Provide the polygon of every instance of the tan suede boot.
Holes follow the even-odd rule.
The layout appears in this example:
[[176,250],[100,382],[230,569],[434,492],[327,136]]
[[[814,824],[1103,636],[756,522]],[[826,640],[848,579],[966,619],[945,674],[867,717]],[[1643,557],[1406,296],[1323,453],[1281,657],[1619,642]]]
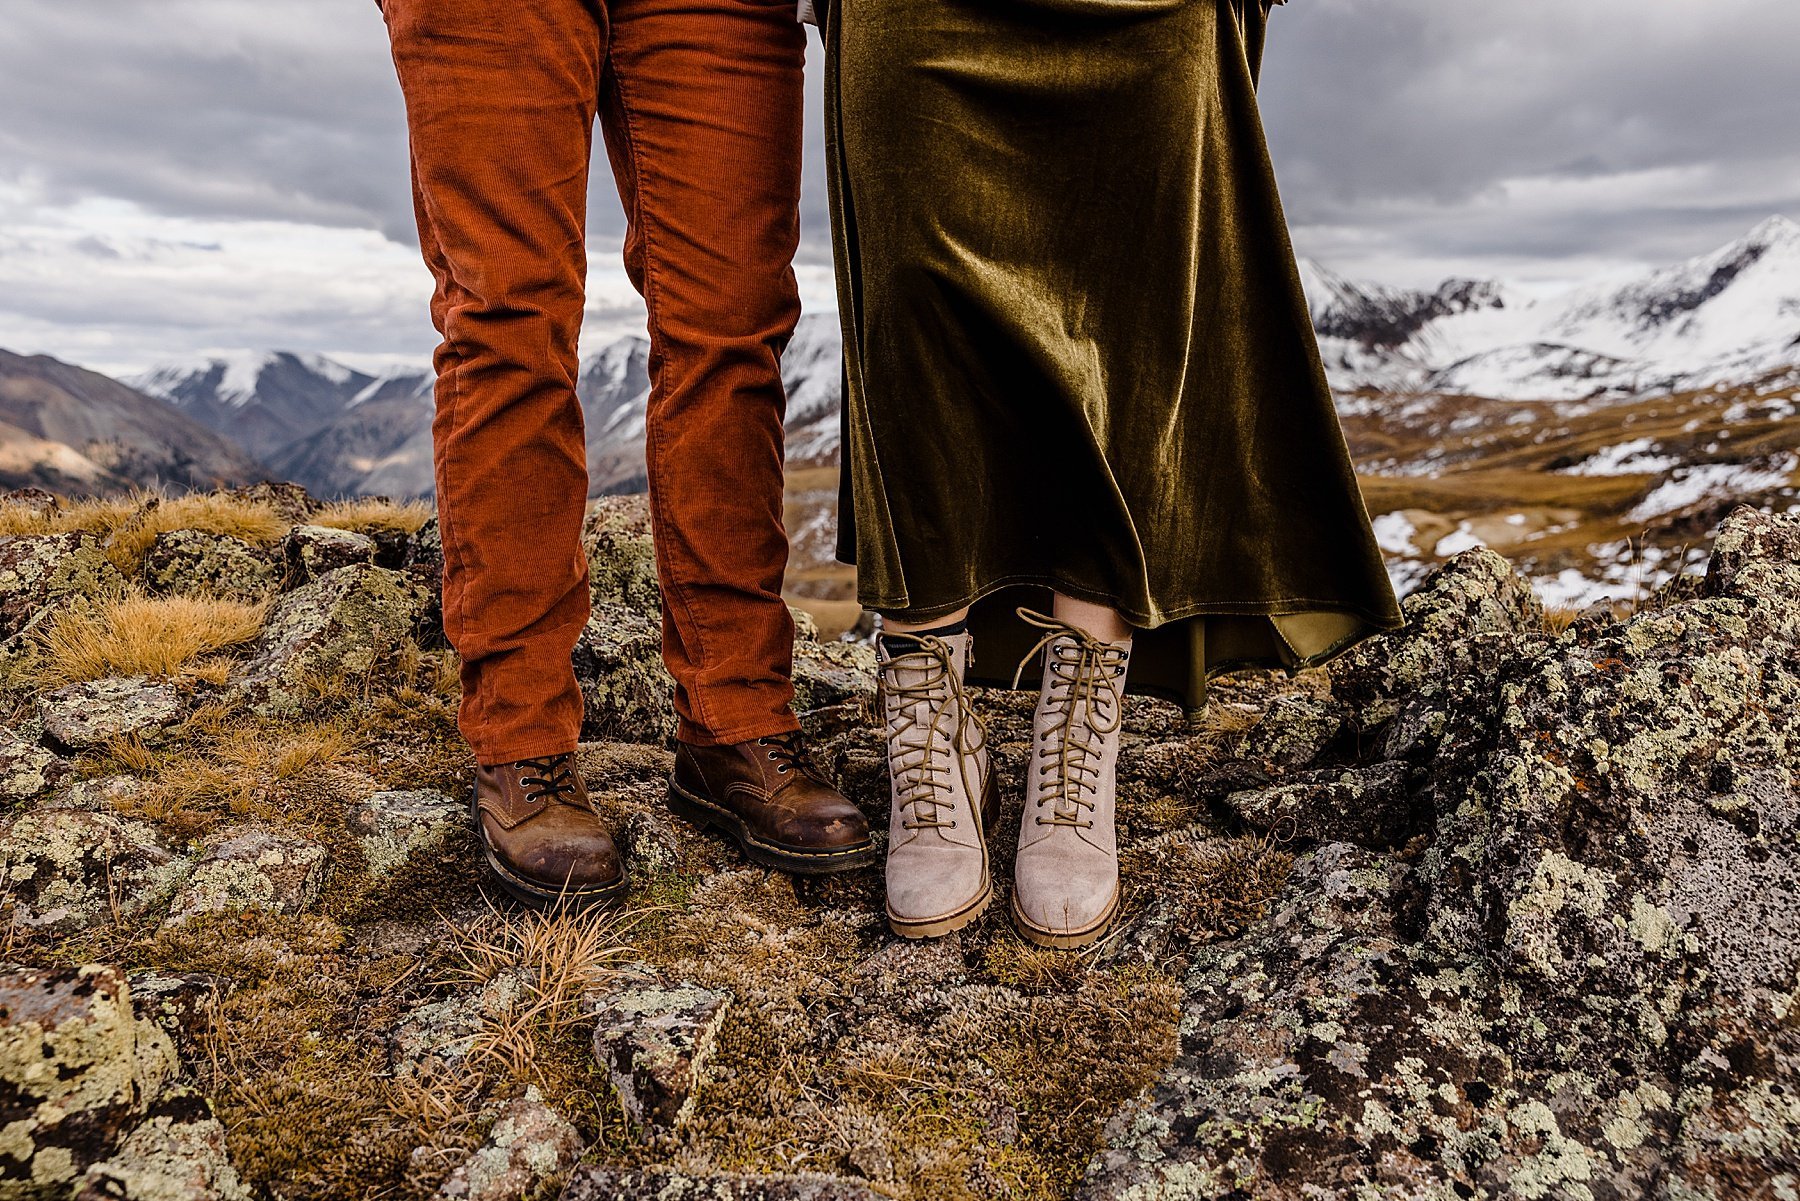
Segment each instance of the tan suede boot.
[[917,939],[946,935],[969,924],[984,911],[992,895],[985,832],[997,815],[997,794],[988,763],[985,728],[970,707],[962,683],[972,639],[967,633],[947,636],[885,634],[879,642],[881,699],[886,729],[891,783],[891,804],[886,883],[889,926],[902,937]]
[[1016,858],[1012,913],[1015,925],[1028,940],[1045,947],[1075,948],[1097,941],[1112,923],[1119,905],[1119,875],[1115,825],[1116,769],[1130,639],[1110,644],[1053,618],[1020,609],[1021,618],[1048,631],[1025,661],[1043,649],[1045,660]]

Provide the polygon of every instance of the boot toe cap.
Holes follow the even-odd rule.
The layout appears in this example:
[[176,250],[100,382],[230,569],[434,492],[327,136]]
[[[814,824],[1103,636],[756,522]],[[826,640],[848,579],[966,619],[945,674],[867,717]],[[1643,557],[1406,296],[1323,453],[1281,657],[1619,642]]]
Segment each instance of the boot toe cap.
[[1117,908],[1118,880],[1115,872],[1102,878],[1071,876],[1041,880],[1022,875],[1015,886],[1013,903],[1018,915],[1036,929],[1058,935],[1088,932],[1108,922]]
[[973,881],[946,882],[937,880],[897,881],[890,877],[886,892],[886,904],[890,915],[907,922],[925,922],[941,920],[964,911],[981,899],[987,891],[987,880],[978,875]]
[[810,850],[831,851],[853,848],[867,844],[871,838],[868,819],[857,809],[845,801],[837,804],[819,806],[805,812],[794,814],[779,822],[775,831],[777,839],[787,845]]
[[614,886],[623,879],[623,864],[616,847],[609,838],[600,837],[522,848],[514,855],[501,856],[511,870],[527,882],[550,891],[581,891]]

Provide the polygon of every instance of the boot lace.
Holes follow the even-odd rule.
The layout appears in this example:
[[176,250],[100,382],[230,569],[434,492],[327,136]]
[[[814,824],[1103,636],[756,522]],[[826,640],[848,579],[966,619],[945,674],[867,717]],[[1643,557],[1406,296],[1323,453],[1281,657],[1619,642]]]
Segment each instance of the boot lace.
[[[891,768],[906,830],[957,828],[957,818],[944,819],[941,809],[954,803],[950,795],[953,753],[974,754],[985,743],[985,731],[968,703],[963,684],[954,669],[953,651],[942,638],[926,635],[919,638],[920,648],[893,655],[883,666],[883,689],[898,707],[889,730]],[[952,725],[949,718],[953,708],[956,716]]]
[[764,748],[768,759],[776,763],[776,774],[788,775],[796,771],[815,782],[829,784],[829,780],[811,759],[804,745],[800,731],[794,731],[787,734],[761,737],[756,740],[756,744]]
[[1045,658],[1045,706],[1055,719],[1039,736],[1048,751],[1038,773],[1044,778],[1036,806],[1052,802],[1052,815],[1035,817],[1036,824],[1088,829],[1095,825],[1091,817],[1083,821],[1084,811],[1094,810],[1107,738],[1120,728],[1123,708],[1119,682],[1126,659],[1125,653],[1080,629],[1029,609],[1017,609],[1020,619],[1046,632],[1022,659],[1013,681],[1015,689],[1032,659],[1042,650]]
[[518,765],[536,774],[519,776],[519,785],[525,789],[526,800],[544,799],[573,804],[576,786],[573,769],[574,757],[567,753],[557,756],[519,760]]

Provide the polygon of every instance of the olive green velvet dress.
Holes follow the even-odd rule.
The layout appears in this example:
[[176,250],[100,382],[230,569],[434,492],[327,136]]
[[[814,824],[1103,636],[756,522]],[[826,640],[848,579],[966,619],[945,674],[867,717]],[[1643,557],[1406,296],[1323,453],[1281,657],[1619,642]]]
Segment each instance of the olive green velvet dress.
[[973,603],[977,679],[1006,679],[1038,633],[1012,615],[1021,603],[1049,611],[1049,589],[1112,606],[1138,628],[1128,686],[1201,706],[1210,673],[1258,665],[1299,671],[1400,620],[1326,384],[1262,132],[1254,90],[1268,9],[1256,0],[836,0],[825,14],[828,148],[846,369],[840,557],[857,565],[863,605],[916,622]]

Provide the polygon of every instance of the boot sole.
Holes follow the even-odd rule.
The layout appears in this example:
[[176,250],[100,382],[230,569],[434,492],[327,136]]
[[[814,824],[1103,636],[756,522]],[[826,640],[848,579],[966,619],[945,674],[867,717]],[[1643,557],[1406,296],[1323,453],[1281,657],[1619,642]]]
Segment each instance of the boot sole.
[[1087,927],[1072,931],[1060,931],[1045,929],[1034,924],[1020,910],[1015,889],[1010,906],[1011,917],[1016,930],[1029,941],[1040,947],[1065,950],[1078,949],[1098,941],[1107,933],[1117,917],[1121,892],[1116,886],[1113,895],[1101,917]]
[[583,888],[551,890],[518,876],[501,862],[490,845],[480,822],[478,793],[471,792],[470,813],[488,867],[505,892],[520,903],[535,909],[577,912],[593,908],[615,908],[623,901],[629,889],[629,877],[622,873],[617,881]]
[[671,811],[693,823],[719,831],[735,842],[746,857],[759,865],[801,875],[826,875],[853,870],[872,864],[875,857],[874,843],[868,839],[851,847],[822,850],[789,847],[760,840],[750,834],[738,816],[709,800],[688,792],[671,780],[669,784],[668,804]]

